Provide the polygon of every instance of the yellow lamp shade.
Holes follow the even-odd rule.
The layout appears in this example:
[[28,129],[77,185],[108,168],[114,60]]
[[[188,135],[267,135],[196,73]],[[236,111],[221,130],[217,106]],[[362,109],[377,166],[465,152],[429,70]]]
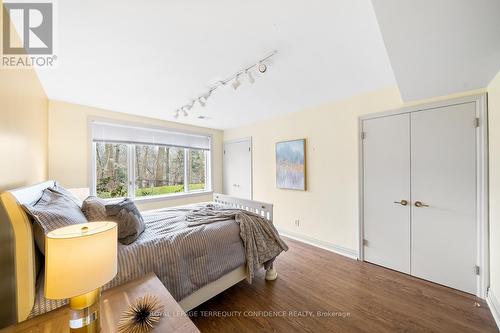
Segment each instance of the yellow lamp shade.
[[82,224],[72,225],[57,229],[48,233],[45,239],[45,297],[49,299],[60,299],[69,298],[85,294],[100,287],[112,279],[117,274],[117,225],[113,222],[90,222]]

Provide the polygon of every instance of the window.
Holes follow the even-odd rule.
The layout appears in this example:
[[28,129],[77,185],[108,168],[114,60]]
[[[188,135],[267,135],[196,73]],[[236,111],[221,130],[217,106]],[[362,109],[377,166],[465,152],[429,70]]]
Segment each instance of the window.
[[[128,128],[106,124],[92,124],[93,150],[93,165],[92,190],[99,198],[119,198],[123,197],[140,198],[159,196],[180,195],[192,192],[202,192],[210,190],[210,138],[206,137],[175,133],[155,130]],[[179,146],[168,144],[170,142],[179,144]]]
[[190,191],[203,190],[205,189],[206,165],[206,154],[204,150],[190,149],[188,154],[189,182],[188,186]]
[[104,198],[108,198],[123,197],[127,196],[128,186],[128,167],[127,146],[123,144],[103,143],[96,143],[96,192],[99,197]]
[[135,146],[136,165],[135,170],[135,196],[139,197],[157,195],[164,195],[174,193],[184,192],[184,148],[147,145],[141,146]]

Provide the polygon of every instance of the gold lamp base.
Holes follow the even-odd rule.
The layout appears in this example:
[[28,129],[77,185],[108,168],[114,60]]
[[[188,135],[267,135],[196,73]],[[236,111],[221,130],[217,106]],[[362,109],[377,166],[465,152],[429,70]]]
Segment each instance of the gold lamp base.
[[70,298],[70,321],[69,319],[70,332],[75,333],[99,333],[101,328],[100,321],[100,288],[88,293]]

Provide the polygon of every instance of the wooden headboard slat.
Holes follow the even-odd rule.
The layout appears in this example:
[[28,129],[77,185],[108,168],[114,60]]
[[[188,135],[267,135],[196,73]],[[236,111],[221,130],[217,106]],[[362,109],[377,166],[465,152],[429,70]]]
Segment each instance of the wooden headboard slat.
[[251,200],[238,198],[218,193],[213,193],[213,201],[222,204],[230,206],[252,212],[260,215],[267,219],[271,222],[273,222],[273,205],[268,203]]

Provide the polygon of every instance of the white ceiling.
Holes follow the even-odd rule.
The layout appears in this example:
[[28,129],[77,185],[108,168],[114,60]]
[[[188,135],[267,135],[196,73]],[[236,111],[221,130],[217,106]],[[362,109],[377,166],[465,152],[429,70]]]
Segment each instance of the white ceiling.
[[373,0],[373,4],[402,98],[406,100],[416,100],[486,87],[500,68],[500,0]]
[[[252,1],[206,0],[132,1],[64,0],[57,2],[58,18],[58,67],[53,70],[40,70],[39,75],[49,98],[103,108],[117,111],[221,129],[236,127],[281,114],[296,111],[390,85],[396,85],[370,0],[256,0]],[[197,106],[189,117],[172,118],[174,110],[205,90],[211,84],[251,64],[273,50],[279,50],[269,70],[252,85],[246,82],[235,92],[229,85],[213,93],[205,109]],[[208,120],[196,119],[197,113],[209,116]]]
[[[123,112],[214,128],[225,129],[241,126],[263,119],[342,99],[397,83],[404,100],[419,99],[485,87],[500,68],[500,0],[372,0],[340,0],[257,0],[251,1],[203,0],[125,1],[65,0],[57,2],[57,43],[58,67],[53,70],[40,70],[39,75],[49,98]],[[255,62],[273,50],[278,51],[269,70],[251,85],[242,78],[243,85],[235,92],[230,85],[216,91],[203,109],[197,105],[187,117],[173,118],[174,110],[205,91],[212,84]],[[197,119],[198,115],[208,116],[205,120]]]

